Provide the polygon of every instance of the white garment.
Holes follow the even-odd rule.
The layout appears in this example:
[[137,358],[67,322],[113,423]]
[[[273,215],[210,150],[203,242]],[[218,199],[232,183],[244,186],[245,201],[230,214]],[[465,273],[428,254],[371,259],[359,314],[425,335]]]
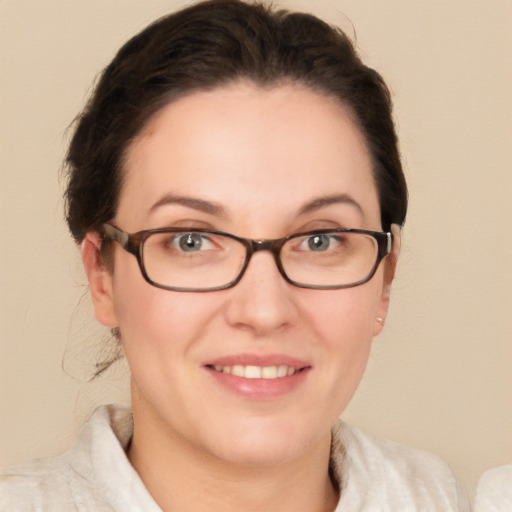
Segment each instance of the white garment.
[[[99,407],[83,427],[73,448],[61,456],[41,459],[10,468],[0,476],[0,512],[50,511],[55,512],[107,512],[161,512],[128,460],[125,451],[133,433],[133,422],[130,409],[112,405]],[[340,485],[341,498],[335,512],[377,511],[381,512],[422,511],[442,512],[466,510],[459,495],[455,478],[445,463],[433,455],[401,446],[388,441],[380,441],[340,421],[334,426],[331,459],[332,470]]]
[[474,502],[474,512],[512,512],[512,464],[507,464],[502,466],[488,470],[480,477]]

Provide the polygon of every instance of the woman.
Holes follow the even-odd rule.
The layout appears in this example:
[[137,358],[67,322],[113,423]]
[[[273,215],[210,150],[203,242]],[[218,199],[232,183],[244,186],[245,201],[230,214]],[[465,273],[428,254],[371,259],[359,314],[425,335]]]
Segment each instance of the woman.
[[131,370],[132,410],[111,406],[99,409],[85,425],[74,448],[67,454],[10,469],[2,479],[2,509],[77,510],[287,510],[458,510],[462,507],[451,471],[434,456],[379,441],[337,420],[354,394],[366,366],[372,339],[383,329],[408,201],[392,119],[389,92],[379,75],[360,61],[347,37],[312,16],[279,12],[233,0],[203,2],[157,21],[125,45],[105,71],[76,126],[68,154],[67,220],[73,237],[80,244],[97,320],[114,331]]

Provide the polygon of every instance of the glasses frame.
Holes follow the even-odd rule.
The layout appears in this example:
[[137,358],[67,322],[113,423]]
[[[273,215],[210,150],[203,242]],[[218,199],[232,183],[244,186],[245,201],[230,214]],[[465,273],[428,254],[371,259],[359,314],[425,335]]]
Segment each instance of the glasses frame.
[[[273,255],[277,268],[285,281],[297,287],[311,289],[328,290],[349,288],[361,285],[369,281],[374,275],[380,263],[392,250],[394,238],[392,232],[383,232],[355,229],[325,229],[293,234],[279,239],[247,239],[225,232],[213,230],[194,228],[164,228],[145,230],[129,234],[110,224],[106,223],[102,225],[104,239],[108,239],[119,243],[124,250],[135,256],[144,279],[151,285],[165,290],[184,292],[200,292],[217,291],[232,288],[241,280],[249,264],[251,258],[254,253],[260,251],[269,251]],[[246,257],[243,265],[237,277],[230,282],[222,286],[206,288],[190,288],[166,286],[153,281],[146,272],[143,255],[144,242],[149,236],[155,233],[188,233],[186,232],[203,233],[209,233],[226,237],[236,240],[246,248]],[[284,244],[290,240],[299,237],[325,234],[327,233],[358,233],[370,236],[376,240],[378,249],[376,261],[369,274],[364,278],[356,282],[343,285],[311,285],[298,282],[289,278],[284,269],[281,260],[280,252]]]

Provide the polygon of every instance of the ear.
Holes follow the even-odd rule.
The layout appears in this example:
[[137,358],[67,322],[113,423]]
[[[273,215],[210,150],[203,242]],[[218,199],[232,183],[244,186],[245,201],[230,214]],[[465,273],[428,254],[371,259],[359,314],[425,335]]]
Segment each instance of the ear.
[[115,314],[112,290],[112,276],[111,272],[105,265],[100,255],[101,243],[101,239],[99,234],[95,232],[88,232],[81,244],[81,251],[82,259],[87,276],[96,319],[102,324],[107,327],[113,328],[118,327],[117,319]]
[[401,227],[397,224],[391,224],[391,231],[393,235],[393,246],[391,251],[384,262],[385,266],[384,273],[384,282],[381,300],[379,305],[374,327],[373,336],[377,336],[382,331],[388,311],[390,299],[391,287],[395,273],[401,246]]

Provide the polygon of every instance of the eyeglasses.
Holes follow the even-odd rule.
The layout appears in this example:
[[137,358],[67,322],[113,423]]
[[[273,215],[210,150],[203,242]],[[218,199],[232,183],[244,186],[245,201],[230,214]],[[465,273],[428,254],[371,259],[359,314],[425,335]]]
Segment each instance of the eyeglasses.
[[157,287],[173,291],[196,292],[221,290],[235,286],[241,279],[253,254],[259,251],[269,251],[273,254],[278,270],[287,282],[298,287],[324,290],[354,287],[367,282],[373,277],[380,262],[392,250],[393,233],[352,229],[322,230],[300,233],[274,240],[253,240],[218,231],[184,228],[151,229],[129,234],[109,224],[102,224],[104,238],[118,242],[124,249],[136,257],[143,276],[148,283]]

